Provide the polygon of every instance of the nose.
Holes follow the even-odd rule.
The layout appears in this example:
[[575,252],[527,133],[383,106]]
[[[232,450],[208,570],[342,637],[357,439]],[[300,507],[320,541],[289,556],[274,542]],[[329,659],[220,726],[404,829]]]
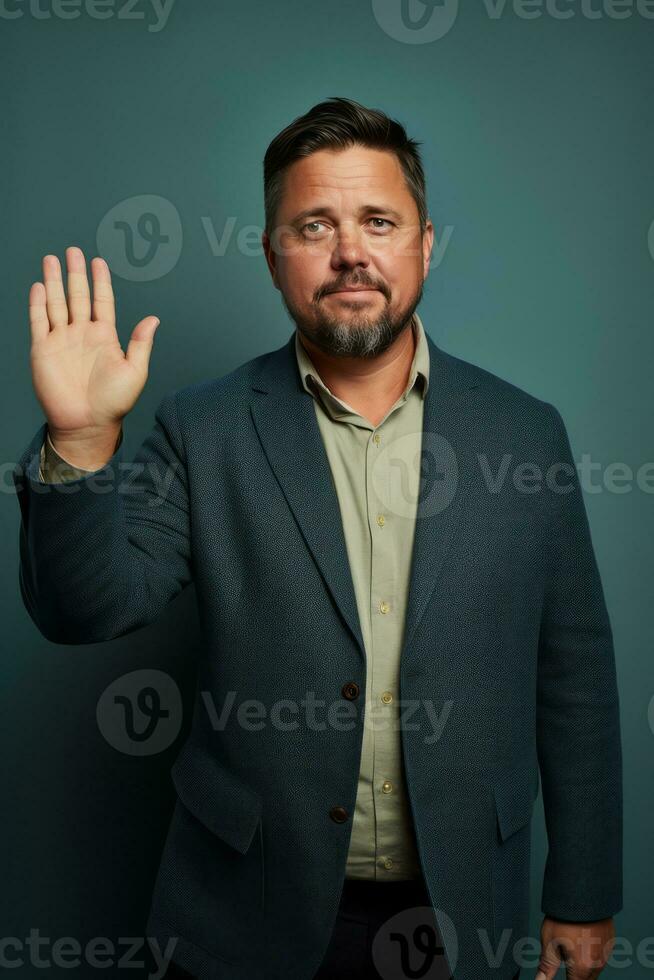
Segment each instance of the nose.
[[334,245],[331,257],[331,266],[335,270],[360,266],[366,267],[370,260],[363,233],[357,227],[344,223],[339,229],[334,239]]

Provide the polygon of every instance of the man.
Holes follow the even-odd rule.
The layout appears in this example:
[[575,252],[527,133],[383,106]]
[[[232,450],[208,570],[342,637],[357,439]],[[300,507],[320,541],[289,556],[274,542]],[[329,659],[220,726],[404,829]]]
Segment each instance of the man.
[[22,513],[20,586],[26,607],[41,632],[55,643],[92,643],[124,635],[151,621],[193,578],[206,645],[198,686],[217,708],[233,703],[220,727],[198,699],[191,733],[171,770],[178,797],[155,888],[147,935],[175,942],[176,975],[248,979],[425,976],[507,980],[519,975],[519,940],[528,934],[530,817],[541,784],[549,842],[542,895],[540,978],[553,978],[562,959],[574,980],[596,977],[610,954],[622,893],[622,809],[619,713],[612,635],[569,441],[556,407],[435,346],[416,311],[428,271],[434,236],[417,145],[396,121],[347,99],[331,99],[295,120],[269,145],[264,162],[265,259],[296,329],[289,341],[226,375],[170,393],[157,408],[156,425],[137,453],[135,474],[121,484],[122,423],[145,384],[157,318],[142,319],[123,354],[116,332],[109,270],[100,258],[92,259],[93,307],[82,252],[67,249],[68,302],[55,255],[43,258],[44,281],[30,290],[32,380],[46,419],[22,455],[14,475]]

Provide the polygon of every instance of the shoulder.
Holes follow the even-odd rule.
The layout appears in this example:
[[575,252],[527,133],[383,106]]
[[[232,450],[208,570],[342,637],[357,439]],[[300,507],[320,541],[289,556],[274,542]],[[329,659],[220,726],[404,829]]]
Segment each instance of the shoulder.
[[256,356],[223,375],[210,378],[168,391],[161,402],[174,408],[180,423],[187,427],[202,425],[205,419],[227,412],[232,416],[236,416],[240,407],[247,407],[250,401],[252,384],[260,371],[267,358],[271,356],[270,352]]
[[434,383],[438,383],[438,366],[440,365],[454,377],[458,386],[475,390],[478,403],[482,408],[484,416],[492,427],[507,427],[512,431],[525,431],[552,438],[563,426],[561,415],[553,403],[536,396],[512,381],[477,364],[459,357],[438,347],[435,352],[436,369],[434,373]]

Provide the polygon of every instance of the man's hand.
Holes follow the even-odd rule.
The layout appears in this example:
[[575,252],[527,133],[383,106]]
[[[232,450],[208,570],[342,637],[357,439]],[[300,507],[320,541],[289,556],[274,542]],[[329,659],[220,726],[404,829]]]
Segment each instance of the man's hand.
[[153,315],[141,320],[134,329],[126,351],[122,350],[116,329],[114,300],[109,269],[106,262],[98,256],[92,260],[93,292],[92,303],[83,252],[78,247],[66,249],[68,298],[65,293],[60,262],[54,254],[43,257],[43,282],[34,282],[29,293],[31,344],[30,356],[34,388],[47,420],[50,437],[55,448],[70,464],[90,469],[97,468],[113,453],[123,418],[132,408],[145,385],[154,335],[159,322]]
[[613,917],[593,922],[574,923],[559,921],[545,916],[541,928],[541,940],[542,950],[536,980],[552,980],[557,974],[561,961],[565,963],[567,980],[594,980],[600,973],[610,957],[615,940],[615,933]]

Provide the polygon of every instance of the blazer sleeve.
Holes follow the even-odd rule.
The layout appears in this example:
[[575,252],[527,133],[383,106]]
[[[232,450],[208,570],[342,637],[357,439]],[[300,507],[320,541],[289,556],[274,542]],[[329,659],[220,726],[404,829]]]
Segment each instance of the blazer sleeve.
[[192,580],[189,501],[186,462],[173,392],[164,397],[155,412],[155,425],[142,444],[131,464],[123,460],[122,438],[104,467],[63,483],[43,483],[39,477],[41,453],[47,430],[46,422],[36,432],[12,472],[21,514],[19,537],[19,587],[25,607],[40,632],[53,643],[82,644],[108,640],[131,632],[149,623]]
[[552,405],[553,461],[547,475],[551,521],[547,545],[545,594],[539,641],[537,695],[537,744],[548,844],[542,894],[542,911],[553,918],[579,922],[608,918],[622,909],[622,758],[619,705],[612,631],[593,548],[581,487],[563,419]]

